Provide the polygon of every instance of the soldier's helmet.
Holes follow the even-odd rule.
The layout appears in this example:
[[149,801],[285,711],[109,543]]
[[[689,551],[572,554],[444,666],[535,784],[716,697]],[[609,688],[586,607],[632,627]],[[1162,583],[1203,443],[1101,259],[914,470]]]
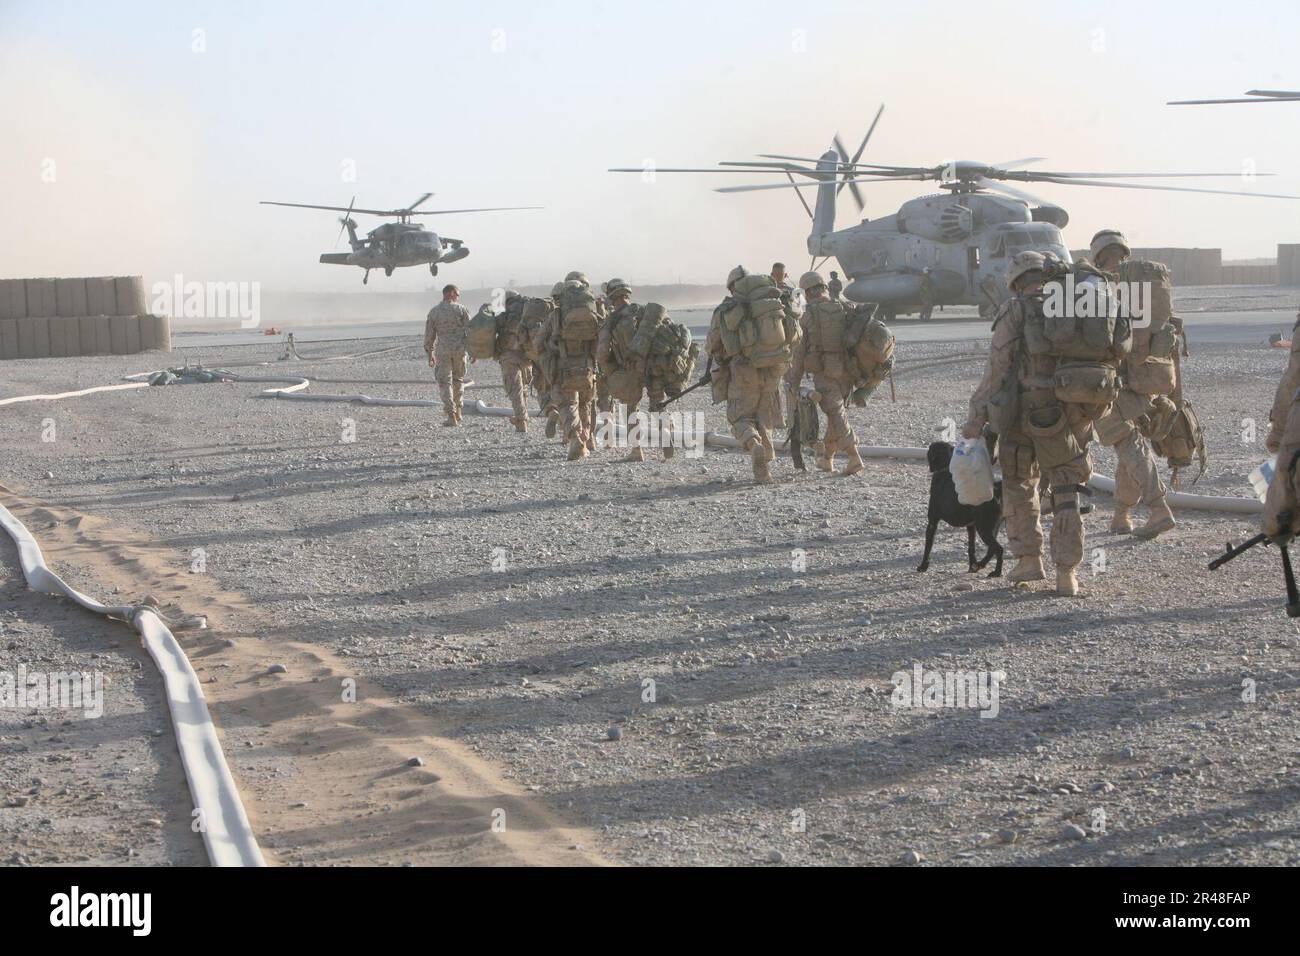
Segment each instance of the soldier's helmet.
[[551,297],[559,297],[564,291],[565,287],[565,282],[561,281],[554,284],[551,291]]
[[1094,260],[1109,246],[1117,245],[1123,248],[1125,255],[1131,255],[1131,249],[1124,235],[1117,230],[1106,229],[1098,232],[1092,239],[1090,245],[1090,252]]
[[578,281],[583,283],[589,285],[589,281],[583,272],[575,270],[568,273],[565,277],[565,281]]
[[738,265],[731,270],[727,277],[727,285],[729,289],[738,280],[748,275],[747,271],[742,265]]
[[624,280],[616,278],[609,280],[604,285],[604,290],[607,296],[612,297],[621,293],[631,294],[631,286]]
[[825,286],[825,281],[821,275],[815,271],[810,271],[803,274],[799,280],[799,288],[805,292],[808,292],[818,287]]
[[1016,281],[1027,273],[1037,270],[1042,272],[1046,263],[1046,258],[1042,253],[1030,250],[1015,254],[1010,261],[1007,268],[1006,278],[1008,287],[1013,288]]
[[517,291],[512,289],[513,290],[507,290],[504,297],[504,302],[509,303],[521,299],[522,295]]

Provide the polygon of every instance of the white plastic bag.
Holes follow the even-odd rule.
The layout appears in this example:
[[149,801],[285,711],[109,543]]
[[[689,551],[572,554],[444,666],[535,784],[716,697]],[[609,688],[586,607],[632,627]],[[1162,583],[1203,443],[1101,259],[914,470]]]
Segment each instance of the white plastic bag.
[[992,500],[995,493],[992,466],[986,442],[982,438],[961,440],[955,446],[950,465],[950,470],[960,503],[969,506],[977,506]]
[[1274,457],[1262,463],[1250,473],[1249,479],[1256,495],[1261,502],[1265,501],[1268,489],[1273,479],[1276,467],[1277,457]]

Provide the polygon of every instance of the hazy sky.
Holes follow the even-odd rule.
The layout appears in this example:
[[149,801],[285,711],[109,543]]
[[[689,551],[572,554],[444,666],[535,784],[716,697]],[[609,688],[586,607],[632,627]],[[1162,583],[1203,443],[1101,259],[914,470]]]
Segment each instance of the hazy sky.
[[[1300,194],[1300,105],[1167,108],[1167,98],[1239,94],[1252,87],[1300,88],[1300,6],[1292,2],[1003,3],[709,2],[184,2],[116,3],[0,0],[0,170],[5,186],[0,271],[4,276],[144,273],[150,281],[181,271],[187,279],[256,280],[273,289],[360,290],[361,270],[317,264],[318,253],[335,249],[335,214],[257,206],[260,199],[392,207],[434,190],[429,207],[540,204],[545,210],[431,218],[426,223],[467,242],[473,254],[440,275],[468,285],[552,281],[571,268],[638,281],[717,282],[736,261],[763,268],[778,258],[803,268],[808,219],[789,190],[727,197],[710,188],[745,178],[660,175],[653,184],[603,171],[611,165],[705,165],[767,151],[817,155],[838,129],[853,150],[880,102],[887,108],[864,160],[902,165],[1044,156],[1047,168],[1106,171],[1240,171],[1248,161],[1279,176],[1252,187]],[[1071,211],[1067,240],[1077,248],[1102,226],[1119,226],[1139,245],[1221,246],[1228,257],[1272,256],[1278,241],[1300,242],[1300,203],[1042,185],[1032,190]],[[867,185],[869,217],[931,189],[921,184]],[[421,291],[432,279],[419,268],[372,276],[369,289]],[[853,222],[856,211],[845,193],[837,224]]]

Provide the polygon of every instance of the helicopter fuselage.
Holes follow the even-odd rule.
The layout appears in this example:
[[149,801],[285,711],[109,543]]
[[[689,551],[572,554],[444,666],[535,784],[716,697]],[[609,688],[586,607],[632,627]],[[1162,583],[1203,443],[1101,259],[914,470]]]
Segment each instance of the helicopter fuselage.
[[997,289],[1005,297],[1005,271],[1010,256],[1027,249],[1053,254],[1067,263],[1071,259],[1060,229],[1069,220],[1064,210],[1053,206],[1030,208],[1024,201],[972,191],[952,191],[906,201],[895,214],[809,239],[811,253],[834,256],[850,279],[843,293],[853,301],[878,303],[889,314],[905,313],[920,309],[927,268],[934,304],[993,306]]

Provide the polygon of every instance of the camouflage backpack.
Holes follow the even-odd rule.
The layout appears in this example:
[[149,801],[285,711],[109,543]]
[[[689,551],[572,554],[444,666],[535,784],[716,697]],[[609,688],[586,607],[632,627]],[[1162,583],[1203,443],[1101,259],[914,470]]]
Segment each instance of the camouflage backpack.
[[560,336],[568,348],[593,346],[598,336],[600,325],[597,304],[589,286],[578,280],[565,281],[564,289],[560,296],[561,326]]
[[742,357],[758,368],[789,365],[792,347],[799,338],[797,319],[781,299],[782,291],[769,275],[746,275],[733,284],[732,295],[719,310],[719,332],[726,359]]
[[490,304],[484,304],[470,321],[467,330],[467,351],[471,358],[478,360],[492,359],[495,354],[497,323],[497,314]]
[[549,318],[556,307],[551,298],[530,298],[523,304],[520,321],[520,336],[525,345],[525,350],[528,356],[535,361],[539,360],[546,350],[546,337]]
[[[1107,405],[1114,401],[1120,390],[1118,365],[1130,350],[1132,338],[1127,318],[1118,316],[1106,284],[1110,278],[1084,261],[1063,272],[1050,273],[1041,292],[1021,297],[1025,307],[1024,344],[1030,356],[1045,356],[1057,359],[1054,386],[1056,398],[1061,402]],[[1072,284],[1076,295],[1069,295]]]
[[896,340],[883,321],[876,317],[876,308],[872,306],[859,309],[850,315],[844,334],[845,349],[850,359],[846,374],[857,388],[871,390],[878,386],[892,371]]
[[675,390],[691,376],[699,351],[688,329],[684,325],[670,321],[666,308],[657,303],[649,303],[644,309],[631,345],[631,352],[646,361],[646,378],[667,383],[670,390]]
[[1167,266],[1159,262],[1131,259],[1122,263],[1118,271],[1119,280],[1124,283],[1141,283],[1145,294],[1149,289],[1144,322],[1133,316],[1132,346],[1124,365],[1126,386],[1136,393],[1150,396],[1171,394],[1177,386],[1177,371],[1175,357],[1182,328],[1182,321],[1173,314],[1171,274]]

